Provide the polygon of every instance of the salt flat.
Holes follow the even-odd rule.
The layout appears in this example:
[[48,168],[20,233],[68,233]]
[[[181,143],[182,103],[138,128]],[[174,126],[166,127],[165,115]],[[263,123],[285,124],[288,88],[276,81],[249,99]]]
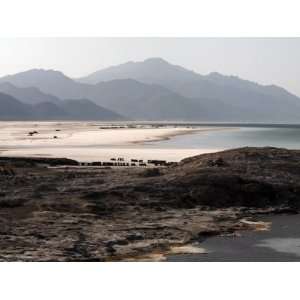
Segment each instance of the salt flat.
[[202,127],[183,127],[165,126],[161,127],[148,125],[131,125],[113,124],[94,122],[0,122],[0,151],[1,155],[14,156],[34,156],[65,157],[75,159],[82,161],[105,160],[115,157],[123,157],[126,159],[134,158],[141,159],[165,159],[171,161],[178,161],[188,156],[215,151],[215,149],[208,150],[190,149],[162,149],[149,147],[144,143],[168,139],[177,135],[190,134],[201,131],[220,130],[220,128]]

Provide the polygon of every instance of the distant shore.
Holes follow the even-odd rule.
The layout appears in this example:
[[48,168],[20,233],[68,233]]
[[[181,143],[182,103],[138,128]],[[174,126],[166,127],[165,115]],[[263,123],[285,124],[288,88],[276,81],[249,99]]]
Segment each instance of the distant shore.
[[293,149],[300,149],[300,131],[295,125],[279,124],[260,124],[198,123],[165,123],[161,122],[145,123],[122,123],[88,122],[0,122],[0,155],[4,156],[49,157],[64,157],[76,160],[80,162],[108,161],[114,158],[124,158],[124,160],[136,159],[141,160],[165,160],[169,162],[177,162],[185,158],[201,154],[248,146],[255,146],[259,147],[270,146]]
[[92,122],[28,122],[24,123],[16,122],[2,122],[0,125],[0,142],[1,146],[0,155],[8,156],[59,157],[65,157],[82,161],[86,161],[107,160],[115,156],[119,157],[145,159],[165,159],[171,161],[178,161],[186,157],[204,153],[217,151],[214,149],[206,149],[205,151],[200,149],[148,149],[146,145],[170,139],[176,136],[183,135],[194,134],[203,132],[224,130],[229,129],[224,127],[211,127],[175,126],[145,125],[141,124],[129,125],[104,124]]
[[192,134],[196,134],[196,133],[213,131],[228,130],[235,130],[238,128],[220,127],[200,127],[198,128],[188,128],[180,130],[174,130],[178,128],[176,128],[170,129],[170,132],[156,136],[152,138],[147,138],[147,140],[143,140],[132,142],[132,144],[143,144],[147,143],[156,142],[167,140],[169,140],[174,137],[182,135]]

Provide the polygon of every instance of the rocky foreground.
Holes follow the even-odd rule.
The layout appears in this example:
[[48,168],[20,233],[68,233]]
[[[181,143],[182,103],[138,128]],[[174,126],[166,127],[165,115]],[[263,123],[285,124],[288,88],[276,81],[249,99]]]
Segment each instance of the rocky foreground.
[[[100,261],[123,260],[151,260],[162,254],[174,253],[174,248],[180,253],[192,243],[199,242],[210,235],[223,234],[234,234],[241,229],[255,229],[260,223],[253,222],[262,213],[298,212],[300,208],[300,151],[274,148],[243,148],[211,154],[201,155],[186,159],[176,165],[165,168],[78,168],[75,161],[55,159],[0,158],[0,261]],[[54,167],[62,164],[69,166],[63,167]]]

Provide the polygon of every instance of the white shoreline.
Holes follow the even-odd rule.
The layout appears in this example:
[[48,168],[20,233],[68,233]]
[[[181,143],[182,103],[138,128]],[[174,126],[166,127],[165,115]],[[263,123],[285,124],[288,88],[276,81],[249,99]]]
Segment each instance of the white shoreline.
[[[199,154],[218,151],[220,149],[150,149],[146,147],[148,143],[171,139],[173,137],[180,135],[184,135],[211,131],[228,130],[228,127],[176,127],[164,127],[154,128],[150,127],[134,128],[100,129],[103,124],[95,122],[29,122],[25,123],[15,122],[0,122],[0,144],[1,146],[0,155],[5,156],[30,156],[63,157],[72,158],[81,161],[85,161],[108,160],[113,157],[123,157],[126,159],[134,158],[143,159],[165,159],[169,161],[178,161],[186,157]],[[31,131],[37,131],[38,133],[31,136],[27,134]]]

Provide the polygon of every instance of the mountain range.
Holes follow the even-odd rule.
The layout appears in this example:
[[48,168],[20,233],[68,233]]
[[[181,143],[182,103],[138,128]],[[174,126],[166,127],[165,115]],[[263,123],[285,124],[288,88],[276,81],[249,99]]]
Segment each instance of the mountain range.
[[[21,101],[9,94],[0,92],[0,120],[82,120],[101,120],[105,121],[116,120],[124,120],[124,118],[118,114],[99,106],[87,99],[58,100],[60,99],[49,95],[48,101],[42,102],[35,101],[37,102],[34,104],[30,104],[31,100],[35,98],[36,94],[41,96],[40,100],[47,99],[47,95],[35,89],[19,88],[12,86],[12,91],[17,94],[21,95],[19,98],[25,101]],[[32,93],[33,91],[37,93]],[[30,102],[26,103],[26,101]]]
[[[229,122],[299,122],[300,112],[300,99],[282,88],[274,85],[262,85],[233,76],[226,76],[215,72],[207,75],[202,75],[179,66],[173,65],[160,58],[151,58],[141,62],[130,62],[100,70],[85,77],[73,79],[58,71],[50,70],[35,69],[0,78],[0,92],[11,96],[27,107],[24,111],[24,117],[28,115],[28,108],[39,118],[51,119],[106,120],[161,120]],[[1,105],[2,115],[6,115],[4,101]]]

